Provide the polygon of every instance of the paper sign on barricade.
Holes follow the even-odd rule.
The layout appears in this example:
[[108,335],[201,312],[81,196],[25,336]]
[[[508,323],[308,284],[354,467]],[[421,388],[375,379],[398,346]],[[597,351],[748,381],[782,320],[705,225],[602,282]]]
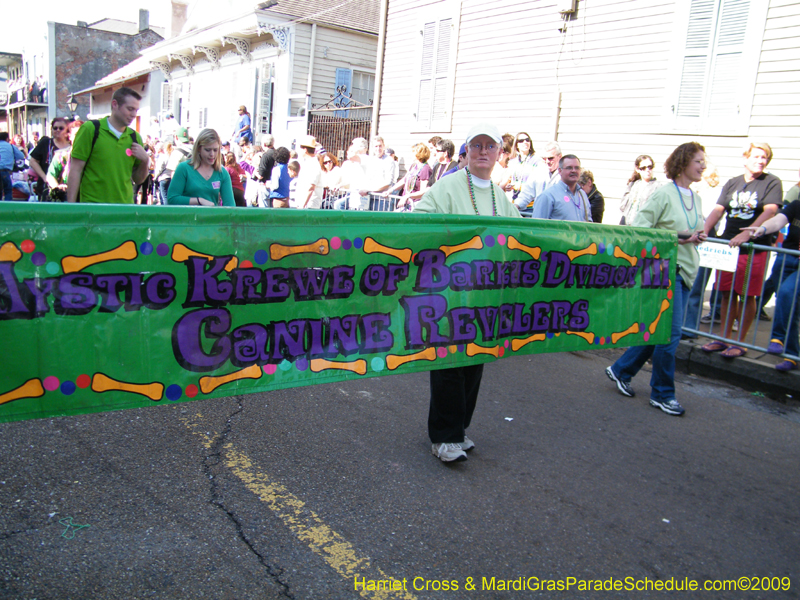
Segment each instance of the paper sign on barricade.
[[485,362],[514,355],[667,342],[670,334],[676,247],[675,232],[592,224],[483,217],[301,210],[247,210],[222,208],[0,203],[0,332],[5,354],[0,366],[0,422],[148,406]]
[[739,254],[739,247],[731,247],[725,244],[709,242],[705,242],[697,246],[700,257],[700,266],[727,272],[735,272]]

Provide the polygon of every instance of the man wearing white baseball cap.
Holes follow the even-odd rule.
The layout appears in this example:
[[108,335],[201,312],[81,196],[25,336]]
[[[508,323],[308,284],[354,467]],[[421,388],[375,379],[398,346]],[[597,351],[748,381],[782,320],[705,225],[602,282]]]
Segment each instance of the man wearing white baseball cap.
[[[502,148],[502,136],[493,124],[481,123],[471,128],[466,139],[467,166],[449,176],[439,179],[414,206],[414,213],[455,214],[520,218],[520,214],[514,205],[509,202],[503,190],[491,181],[491,173]],[[463,461],[467,459],[466,453],[474,448],[476,444],[465,435],[475,408],[484,364],[473,365],[430,371],[431,396],[428,423],[429,436],[432,443],[432,453],[444,462]]]

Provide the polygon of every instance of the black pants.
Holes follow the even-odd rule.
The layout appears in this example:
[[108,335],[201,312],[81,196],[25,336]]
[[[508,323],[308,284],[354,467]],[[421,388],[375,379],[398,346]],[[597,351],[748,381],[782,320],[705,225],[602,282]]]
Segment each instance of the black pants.
[[233,188],[233,194],[235,203],[237,207],[245,207],[247,206],[245,198],[245,194],[244,191],[237,188]]
[[431,394],[428,424],[429,436],[432,443],[463,443],[465,430],[469,427],[476,404],[483,371],[483,364],[430,371],[430,384]]

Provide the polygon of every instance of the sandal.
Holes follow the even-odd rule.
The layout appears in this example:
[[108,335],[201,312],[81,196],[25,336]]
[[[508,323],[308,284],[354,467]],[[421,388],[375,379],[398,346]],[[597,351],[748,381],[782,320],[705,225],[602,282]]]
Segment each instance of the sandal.
[[728,358],[737,358],[745,355],[747,351],[746,349],[735,345],[730,345],[726,350],[721,353],[721,356]]
[[716,352],[728,349],[729,347],[728,345],[722,342],[718,341],[712,341],[702,346],[701,349],[706,352]]

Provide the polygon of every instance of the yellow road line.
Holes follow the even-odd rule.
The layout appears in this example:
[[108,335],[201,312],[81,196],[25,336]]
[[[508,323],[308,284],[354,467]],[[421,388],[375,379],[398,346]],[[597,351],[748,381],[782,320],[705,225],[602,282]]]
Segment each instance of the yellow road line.
[[[294,534],[341,576],[349,580],[355,589],[355,581],[373,582],[360,587],[359,595],[367,600],[417,600],[409,591],[388,589],[396,579],[388,576],[379,568],[372,565],[369,557],[361,554],[352,544],[322,521],[314,511],[307,509],[305,503],[281,484],[271,480],[269,476],[256,469],[248,457],[228,443],[223,446],[225,459],[223,463],[252,492],[273,511]],[[199,423],[183,419],[186,426],[195,434],[202,438],[204,447],[210,448],[214,440],[209,433],[196,430],[202,427]],[[370,586],[377,589],[362,589]],[[194,417],[203,417],[198,413]]]

